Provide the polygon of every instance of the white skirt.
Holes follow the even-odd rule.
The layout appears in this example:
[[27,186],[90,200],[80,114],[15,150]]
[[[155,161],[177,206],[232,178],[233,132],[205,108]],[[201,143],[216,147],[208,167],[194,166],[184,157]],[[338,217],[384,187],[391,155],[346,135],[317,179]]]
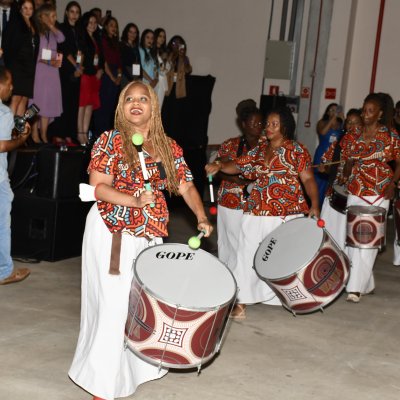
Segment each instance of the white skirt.
[[321,217],[325,222],[325,227],[334,240],[338,245],[343,252],[345,248],[346,232],[347,218],[346,214],[342,214],[331,207],[329,198],[325,198],[322,207],[321,213]]
[[218,205],[217,222],[218,244],[218,258],[233,272],[235,266],[237,262],[237,254],[239,246],[239,235],[242,224],[243,210],[237,210]]
[[237,249],[237,261],[233,271],[232,271],[236,279],[239,290],[237,298],[237,302],[241,304],[252,304],[261,302],[265,304],[274,305],[281,305],[281,302],[266,282],[260,279],[257,275],[253,267],[255,254],[259,246],[263,239],[284,222],[301,216],[297,215],[288,216],[284,219],[280,217],[268,216],[257,216],[244,214],[242,218],[242,222],[239,234],[239,241]]
[[109,400],[120,397],[125,397],[133,394],[138,386],[145,382],[159,378],[167,373],[167,369],[159,369],[135,356],[129,349],[124,350],[124,331],[128,310],[129,295],[133,276],[133,262],[141,251],[152,244],[161,243],[163,239],[159,238],[150,243],[145,239],[127,235],[122,235],[120,266],[120,275],[109,275],[109,268],[112,236],[103,221],[95,203],[87,216],[82,255],[82,292],[80,333],[74,358],[69,373],[70,378],[78,385],[93,395]]
[[[378,249],[365,249],[349,247],[346,246],[345,251],[351,262],[351,268],[350,277],[346,289],[350,294],[352,292],[364,294],[370,293],[375,287],[375,283],[373,273],[373,268],[376,257],[378,253]],[[369,203],[357,196],[349,195],[348,198],[347,206],[356,205],[369,206],[372,202],[374,206],[384,207],[387,211],[390,202],[382,197],[374,203],[378,196],[367,196],[364,198],[370,202]]]

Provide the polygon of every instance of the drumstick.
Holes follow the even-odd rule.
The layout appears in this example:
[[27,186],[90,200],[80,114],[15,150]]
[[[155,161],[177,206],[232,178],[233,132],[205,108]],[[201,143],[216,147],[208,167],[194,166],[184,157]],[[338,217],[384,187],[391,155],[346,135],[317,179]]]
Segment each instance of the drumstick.
[[327,163],[323,163],[312,165],[311,167],[315,168],[321,166],[327,166],[334,165],[346,162],[342,160],[338,161],[336,161]]
[[201,243],[201,238],[205,235],[205,231],[202,231],[196,236],[191,237],[188,241],[188,246],[193,249],[195,250],[199,248]]
[[[142,149],[142,145],[144,141],[143,135],[140,133],[134,133],[132,136],[132,142],[136,148],[137,150],[141,166],[143,176],[145,183],[145,189],[148,191],[152,191],[150,183],[148,178],[148,174],[146,165]],[[150,206],[152,209],[155,205],[156,204],[152,203],[151,202]]]
[[215,204],[214,191],[212,180],[213,180],[213,176],[211,175],[208,176],[209,183],[210,197],[210,202],[214,205],[210,206],[209,211],[211,215],[216,215],[217,213],[217,207],[213,204]]

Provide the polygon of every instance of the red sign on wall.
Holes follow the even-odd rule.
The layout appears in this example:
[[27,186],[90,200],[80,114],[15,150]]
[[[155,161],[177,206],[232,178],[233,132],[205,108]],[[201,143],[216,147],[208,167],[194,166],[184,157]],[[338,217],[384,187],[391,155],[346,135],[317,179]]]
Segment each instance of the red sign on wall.
[[279,95],[279,86],[274,85],[270,85],[269,90],[269,95]]
[[309,98],[310,96],[310,87],[303,87],[301,88],[301,92],[300,94],[301,98]]
[[325,91],[325,99],[336,99],[336,88],[326,88]]

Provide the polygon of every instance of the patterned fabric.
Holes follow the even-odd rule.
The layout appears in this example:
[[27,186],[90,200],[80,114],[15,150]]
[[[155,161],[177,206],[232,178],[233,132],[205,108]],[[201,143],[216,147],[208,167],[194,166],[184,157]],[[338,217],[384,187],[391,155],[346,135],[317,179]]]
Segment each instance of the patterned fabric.
[[305,199],[299,178],[299,174],[311,167],[311,157],[307,149],[298,142],[288,140],[283,143],[282,147],[274,150],[274,154],[270,161],[269,166],[265,164],[264,156],[268,146],[268,142],[263,142],[258,146],[236,160],[236,164],[243,174],[247,179],[256,180],[252,191],[244,208],[244,212],[259,216],[283,216],[295,214],[307,213],[309,209]]
[[[218,199],[217,197],[218,204],[227,208],[239,210],[243,208],[245,200],[243,196],[243,190],[245,187],[245,185],[240,185],[236,183],[222,180],[218,191]],[[243,137],[237,137],[229,139],[222,143],[217,153],[217,157],[223,159],[233,160],[237,159],[238,150]],[[246,140],[244,143],[242,155],[247,154],[249,150],[247,146]],[[242,178],[242,176],[238,176]]]
[[[160,170],[156,162],[144,150],[144,155],[150,182],[156,199],[154,208],[149,205],[142,208],[120,206],[101,201],[97,202],[99,212],[110,232],[121,232],[140,237],[154,238],[168,236],[167,226],[169,215],[166,202],[162,190],[169,188],[166,178],[160,176]],[[132,170],[123,159],[122,137],[116,130],[103,133],[96,142],[92,150],[91,161],[88,168],[89,172],[93,170],[110,175],[114,175],[113,187],[119,191],[137,197],[145,190],[143,176],[139,162]],[[194,180],[183,157],[182,149],[171,138],[170,143],[175,161],[177,177],[180,184]]]
[[382,195],[393,177],[393,171],[387,163],[392,160],[396,160],[400,158],[400,143],[398,135],[394,132],[389,132],[386,127],[382,127],[377,132],[374,140],[367,144],[362,137],[362,132],[353,132],[345,135],[340,144],[342,148],[341,158],[345,160],[354,159],[354,164],[349,179],[347,188],[350,193],[356,196],[363,197],[367,196]]

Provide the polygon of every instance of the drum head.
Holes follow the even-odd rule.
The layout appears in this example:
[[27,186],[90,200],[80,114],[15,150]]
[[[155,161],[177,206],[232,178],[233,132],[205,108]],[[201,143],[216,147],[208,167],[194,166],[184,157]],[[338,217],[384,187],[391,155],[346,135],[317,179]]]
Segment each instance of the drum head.
[[150,247],[141,252],[135,262],[135,276],[140,283],[157,298],[167,303],[180,306],[184,308],[212,308],[228,303],[236,294],[236,282],[230,270],[214,256],[201,249],[193,250],[186,245],[170,243]]
[[317,222],[315,219],[302,217],[291,220],[281,225],[268,235],[261,243],[256,253],[254,263],[257,273],[263,278],[273,280],[290,276],[300,270],[314,258],[322,244],[324,235],[324,230],[317,226]]

